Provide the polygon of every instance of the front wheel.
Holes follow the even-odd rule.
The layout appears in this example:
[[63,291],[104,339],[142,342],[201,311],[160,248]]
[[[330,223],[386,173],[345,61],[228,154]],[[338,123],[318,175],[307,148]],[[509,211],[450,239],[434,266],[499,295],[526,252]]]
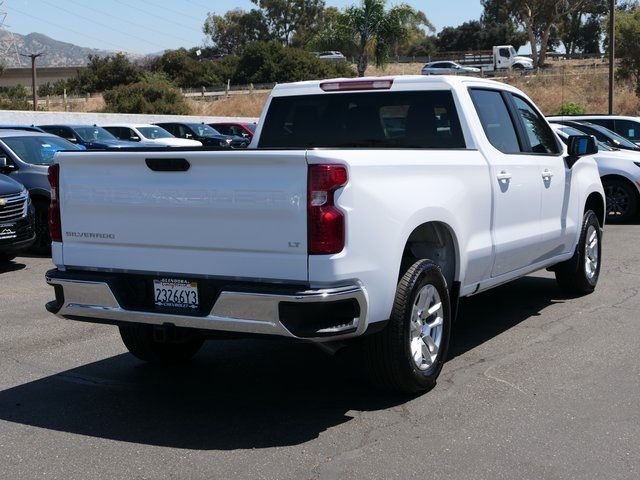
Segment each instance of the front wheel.
[[193,357],[203,345],[204,339],[195,333],[181,330],[169,331],[158,329],[148,325],[129,325],[118,327],[122,340],[129,352],[141,360],[148,362],[166,364],[173,364],[184,363]]
[[7,263],[8,263],[15,259],[16,257],[16,255],[11,254],[0,253],[0,264]]
[[413,264],[403,276],[398,285],[390,319],[385,329],[365,339],[365,349],[370,377],[372,382],[379,387],[409,393],[415,393],[428,390],[433,387],[445,361],[448,347],[451,327],[451,310],[446,281],[439,267],[430,260],[420,260]]
[[601,264],[601,228],[596,214],[588,209],[583,218],[583,223],[579,240],[572,258],[556,266],[555,271],[556,280],[564,291],[574,294],[588,294],[593,292],[599,279]]
[[35,220],[34,225],[36,236],[35,241],[31,248],[32,252],[39,255],[48,255],[51,251],[51,239],[48,221],[48,210],[49,206],[44,202],[40,201],[35,204]]
[[635,214],[637,210],[637,194],[627,182],[617,179],[608,179],[603,182],[603,186],[605,194],[606,200],[607,222],[612,223],[622,223],[631,219]]

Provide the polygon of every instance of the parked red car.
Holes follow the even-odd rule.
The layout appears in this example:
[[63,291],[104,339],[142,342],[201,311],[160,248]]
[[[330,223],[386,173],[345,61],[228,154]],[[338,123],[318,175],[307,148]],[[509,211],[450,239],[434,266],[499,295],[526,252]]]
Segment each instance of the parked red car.
[[252,139],[256,129],[257,125],[254,121],[253,123],[247,122],[222,122],[218,123],[210,123],[209,125],[217,130],[221,133],[225,135],[243,136],[249,139]]

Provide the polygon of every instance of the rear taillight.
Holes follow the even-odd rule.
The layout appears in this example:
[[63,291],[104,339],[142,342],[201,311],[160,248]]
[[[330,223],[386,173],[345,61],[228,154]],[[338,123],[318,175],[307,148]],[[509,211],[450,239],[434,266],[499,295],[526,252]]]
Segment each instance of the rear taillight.
[[54,164],[48,167],[48,179],[51,186],[51,199],[49,209],[49,229],[52,242],[62,242],[61,220],[59,198],[59,164]]
[[343,250],[345,243],[345,217],[343,211],[335,206],[334,197],[335,191],[346,184],[348,180],[348,175],[346,167],[342,165],[322,164],[309,166],[308,175],[308,254],[335,254]]

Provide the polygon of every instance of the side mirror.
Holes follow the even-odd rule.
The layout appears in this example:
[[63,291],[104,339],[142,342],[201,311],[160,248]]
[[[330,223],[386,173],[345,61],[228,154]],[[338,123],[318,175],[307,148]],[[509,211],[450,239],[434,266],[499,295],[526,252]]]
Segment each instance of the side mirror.
[[595,154],[599,151],[594,137],[590,135],[573,135],[568,137],[568,144],[567,149],[568,155],[566,159],[569,167],[570,168],[583,156]]
[[129,140],[132,141],[139,142],[141,140],[139,136],[135,135],[131,135],[133,136],[130,136]]
[[14,168],[12,164],[10,164],[8,158],[4,156],[0,156],[0,172],[6,172],[14,170]]
[[68,137],[64,139],[68,140],[69,142],[76,143],[77,143],[77,139],[74,137]]
[[189,133],[185,133],[185,138],[188,139],[192,139],[193,137],[193,135]]

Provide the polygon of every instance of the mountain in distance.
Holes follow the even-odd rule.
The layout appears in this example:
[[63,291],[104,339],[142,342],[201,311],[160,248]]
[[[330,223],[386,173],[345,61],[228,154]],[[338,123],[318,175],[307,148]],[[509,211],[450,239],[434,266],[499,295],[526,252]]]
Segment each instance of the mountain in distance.
[[[23,57],[18,57],[16,52],[21,53],[44,53],[37,61],[38,67],[49,67],[82,66],[87,64],[89,55],[96,55],[103,56],[112,55],[118,52],[111,50],[87,48],[56,40],[39,33],[32,33],[25,35],[9,32],[5,30],[0,30],[0,62],[5,68],[24,67],[30,66],[30,59]],[[133,60],[142,58],[146,55],[129,52],[123,52]]]

